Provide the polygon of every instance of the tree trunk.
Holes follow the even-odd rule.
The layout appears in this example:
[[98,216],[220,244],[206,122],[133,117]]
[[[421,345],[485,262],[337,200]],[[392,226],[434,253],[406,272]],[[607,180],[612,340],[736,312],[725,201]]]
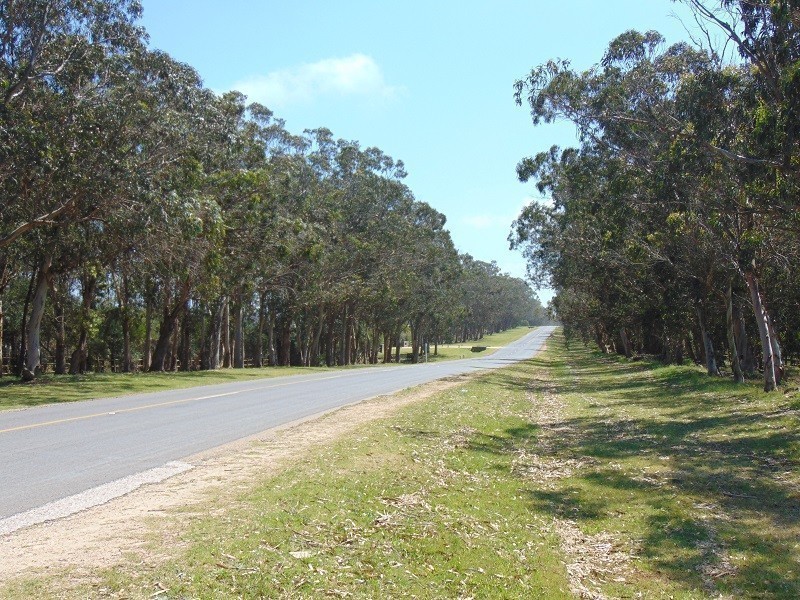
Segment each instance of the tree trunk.
[[145,337],[143,351],[142,367],[145,372],[150,370],[152,354],[152,320],[153,304],[154,286],[147,284],[145,302],[146,306],[145,311]]
[[207,308],[205,304],[206,303],[198,302],[197,311],[199,318],[200,331],[198,336],[199,350],[199,370],[208,370],[208,349],[207,324]]
[[132,357],[131,342],[131,322],[129,304],[129,297],[128,280],[126,275],[122,272],[121,279],[121,289],[119,295],[119,301],[123,334],[123,350],[121,370],[125,373],[133,372],[134,368]]
[[356,318],[355,311],[351,309],[351,313],[348,319],[348,328],[347,326],[349,347],[347,352],[348,360],[347,364],[356,364],[358,360],[359,345],[357,337],[356,322]]
[[714,350],[713,342],[710,335],[707,330],[706,323],[705,314],[702,306],[698,303],[695,307],[701,334],[701,338],[703,342],[703,347],[707,372],[711,376],[719,375],[719,370],[716,361]]
[[262,291],[259,295],[259,307],[255,354],[253,360],[253,365],[259,368],[263,367],[263,341],[266,317],[265,307],[266,303],[266,292]]
[[88,347],[89,323],[91,316],[91,310],[97,283],[97,279],[95,275],[85,272],[81,278],[82,294],[82,302],[79,323],[79,337],[77,345],[71,356],[69,373],[74,375],[87,371]]
[[239,369],[244,368],[244,344],[243,321],[243,294],[237,291],[234,304],[234,334],[233,357],[233,367]]
[[223,352],[222,363],[223,368],[229,368],[232,364],[231,339],[230,334],[230,302],[227,296],[223,300],[223,305],[222,328],[221,332],[222,338],[222,348]]
[[309,366],[310,336],[311,336],[308,325],[308,315],[306,310],[303,310],[304,315],[301,320],[301,324],[297,328],[297,339],[296,343],[300,356],[300,366]]
[[176,317],[170,341],[170,345],[169,352],[166,363],[166,370],[173,372],[177,372],[179,365],[179,357],[178,353],[179,341],[181,337],[181,320]]
[[401,359],[401,351],[400,338],[400,334],[398,333],[396,337],[396,344],[395,361],[398,365],[399,364]]
[[348,327],[349,323],[348,318],[348,305],[345,303],[342,316],[342,342],[340,352],[339,365],[347,365],[349,361],[350,341]]
[[280,355],[279,357],[281,366],[291,366],[291,319],[287,311],[284,309],[281,321],[281,326]]
[[335,360],[335,316],[332,312],[328,317],[326,324],[325,345],[325,358],[326,366],[330,367],[334,366]]
[[620,337],[622,344],[624,354],[628,359],[632,358],[633,353],[629,339],[625,328],[624,327],[620,329]]
[[188,279],[183,283],[182,288],[174,302],[170,304],[170,295],[168,287],[165,286],[162,318],[159,330],[159,336],[153,353],[152,362],[149,370],[152,372],[162,372],[167,368],[166,361],[169,351],[173,333],[177,326],[177,322],[188,298],[190,286],[190,282]]
[[686,346],[688,350],[690,358],[694,364],[698,364],[698,365],[702,362],[699,357],[693,335],[691,331],[687,334],[686,341]]
[[419,329],[418,327],[411,326],[412,349],[412,353],[411,360],[412,364],[418,364],[419,360],[419,347],[418,343]]
[[20,328],[20,337],[19,352],[17,358],[17,362],[16,371],[17,375],[22,376],[25,368],[25,359],[27,352],[27,335],[28,313],[38,275],[38,264],[32,272],[24,304]]
[[313,339],[310,352],[310,366],[320,366],[321,350],[321,341],[325,320],[324,309],[323,305],[319,305],[318,308]]
[[192,370],[191,326],[191,318],[190,301],[187,300],[184,307],[183,314],[183,319],[181,329],[180,357],[181,367],[181,371],[187,372]]
[[378,364],[378,357],[380,342],[381,334],[379,328],[376,326],[373,332],[372,341],[371,356],[370,360],[371,364]]
[[51,299],[54,309],[55,325],[55,341],[56,343],[54,361],[54,370],[55,374],[62,375],[67,372],[66,365],[66,338],[64,308],[63,300],[59,294],[59,290],[63,287],[54,283],[51,287]]
[[159,336],[157,340],[149,370],[152,372],[164,372],[167,368],[167,357],[169,350],[170,342],[175,326],[175,320],[170,317],[169,313],[165,313],[159,329]]
[[773,321],[771,316],[768,316],[767,323],[769,330],[774,360],[775,367],[776,385],[780,385],[784,374],[784,365],[782,357],[782,353],[777,334],[774,329]]
[[749,341],[744,318],[739,303],[734,303],[734,322],[737,353],[740,358],[740,362],[744,373],[747,377],[754,377],[757,366],[751,345]]
[[167,360],[173,333],[176,327],[177,317],[173,317],[166,307],[165,308],[159,331],[159,336],[156,343],[150,367],[150,372],[165,372],[168,368]]
[[31,308],[31,313],[27,329],[28,351],[22,375],[23,380],[32,380],[40,373],[41,323],[44,312],[46,298],[50,285],[52,256],[48,255],[43,258],[40,266]]
[[274,305],[272,307],[268,306],[267,331],[268,357],[270,367],[271,366],[277,366],[278,362],[275,339],[276,318],[275,314]]
[[3,305],[0,299],[0,377],[3,377],[4,373],[4,365],[3,342],[3,326],[4,320]]
[[727,307],[726,320],[728,340],[728,344],[731,356],[731,363],[734,381],[737,383],[743,383],[745,379],[742,369],[738,350],[738,346],[736,342],[734,314],[734,307],[732,287],[732,282],[729,281],[727,292]]
[[221,338],[222,323],[223,309],[224,309],[222,300],[220,298],[217,302],[211,317],[210,339],[209,346],[207,364],[209,370],[216,370],[220,368]]
[[596,342],[598,346],[602,353],[607,354],[609,353],[609,349],[605,342],[604,337],[602,333],[601,328],[599,324],[595,324],[595,334]]
[[748,287],[761,340],[762,350],[762,357],[764,369],[764,391],[774,391],[777,387],[776,369],[774,353],[769,324],[769,316],[764,306],[756,277],[751,271],[745,274],[745,281]]

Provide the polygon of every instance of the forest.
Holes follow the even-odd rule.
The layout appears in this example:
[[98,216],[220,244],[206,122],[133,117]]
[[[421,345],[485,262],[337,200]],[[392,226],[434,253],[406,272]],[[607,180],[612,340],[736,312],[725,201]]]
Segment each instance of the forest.
[[404,183],[405,165],[377,148],[338,138],[325,127],[294,134],[267,108],[234,91],[219,95],[205,87],[196,70],[149,46],[146,32],[138,24],[142,8],[137,0],[0,0],[0,366],[0,372],[31,380],[43,372],[79,374],[88,371],[163,371],[275,365],[334,365],[399,361],[401,343],[411,344],[411,362],[417,362],[422,345],[479,338],[485,333],[545,320],[545,313],[527,282],[502,273],[497,266],[458,252],[445,228],[445,216],[418,199]]
[[667,364],[692,359],[716,376],[723,370],[738,382],[762,376],[767,392],[781,385],[787,364],[800,358],[800,177],[800,4],[795,0],[680,0],[690,7],[696,23],[687,23],[694,41],[667,46],[660,33],[628,31],[611,41],[600,61],[585,71],[574,70],[568,60],[552,60],[533,69],[516,83],[516,102],[529,108],[534,125],[564,120],[575,124],[581,145],[575,148],[554,148],[522,160],[517,169],[521,181],[532,181],[551,202],[532,203],[516,219],[509,240],[527,256],[530,278],[555,288],[554,307],[569,336],[594,341],[605,352],[658,355]]

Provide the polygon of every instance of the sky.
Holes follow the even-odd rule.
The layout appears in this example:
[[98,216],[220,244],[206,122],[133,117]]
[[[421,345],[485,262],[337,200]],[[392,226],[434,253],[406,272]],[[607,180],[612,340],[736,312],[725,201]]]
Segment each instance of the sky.
[[[525,276],[525,262],[520,253],[507,249],[510,224],[529,201],[544,201],[531,183],[519,183],[514,170],[519,160],[555,146],[576,146],[575,128],[565,123],[532,127],[528,110],[514,104],[513,83],[549,59],[568,58],[576,69],[586,69],[599,62],[610,40],[629,29],[660,31],[669,44],[688,39],[693,20],[683,5],[667,0],[435,0],[386,3],[364,0],[225,0],[143,0],[145,26],[152,46],[197,69],[206,86],[220,93],[234,89],[272,109],[292,133],[325,126],[338,138],[358,141],[363,148],[374,146],[405,163],[408,175],[405,181],[418,200],[425,201],[447,216],[447,225],[457,249],[483,261],[496,261],[502,270],[516,277]],[[546,303],[553,293],[540,289],[539,298]]]

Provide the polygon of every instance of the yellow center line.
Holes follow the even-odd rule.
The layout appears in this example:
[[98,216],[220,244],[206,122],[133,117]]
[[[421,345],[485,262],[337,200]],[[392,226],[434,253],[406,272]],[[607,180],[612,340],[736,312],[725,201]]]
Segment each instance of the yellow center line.
[[[356,373],[349,373],[311,379],[307,379],[251,388],[216,394],[175,400],[104,412],[24,425],[0,430],[1,434],[32,429],[107,416],[133,412],[198,401],[275,388],[285,387],[310,382],[341,378]],[[380,371],[386,371],[392,369],[380,369]],[[378,372],[376,368],[370,372]]]

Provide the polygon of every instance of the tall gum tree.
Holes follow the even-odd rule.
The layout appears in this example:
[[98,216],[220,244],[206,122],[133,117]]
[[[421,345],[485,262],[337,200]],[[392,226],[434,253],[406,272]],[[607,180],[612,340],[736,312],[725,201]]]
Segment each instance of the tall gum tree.
[[[714,240],[716,254],[724,256],[730,268],[738,271],[750,290],[755,314],[761,331],[768,331],[772,321],[760,296],[751,292],[757,285],[758,262],[742,260],[742,241],[750,243],[763,233],[774,235],[764,217],[769,209],[753,191],[766,179],[762,176],[752,177],[752,170],[775,168],[771,159],[752,159],[747,147],[755,142],[753,137],[737,135],[736,120],[714,118],[713,110],[748,114],[748,110],[731,94],[725,95],[731,88],[706,85],[724,79],[724,72],[713,55],[680,44],[661,51],[662,38],[654,32],[643,34],[628,32],[612,42],[602,62],[594,68],[582,73],[573,72],[565,62],[551,62],[533,70],[528,77],[517,84],[517,101],[529,104],[535,124],[565,117],[576,124],[585,143],[605,146],[640,172],[651,176],[642,191],[653,189],[653,173],[672,181],[670,186],[659,185],[661,192],[642,204],[643,193],[631,195],[627,201],[650,214],[652,201],[661,202],[668,210],[660,217],[695,222]],[[747,182],[730,169],[725,173],[740,185],[741,194],[718,193],[726,187],[713,164],[728,158],[750,174]],[[765,350],[765,364],[779,363],[780,350],[776,338],[762,335],[762,346]],[[677,147],[690,147],[697,160],[695,166],[670,159]],[[725,220],[737,219],[750,218],[750,231],[720,226]],[[711,195],[701,193],[703,187],[687,181],[691,172],[698,181],[718,185]],[[776,383],[766,369],[765,387],[772,390],[779,379],[780,366],[776,366]],[[697,92],[704,93],[703,102],[686,102],[687,95],[695,93],[695,101],[702,96]],[[676,166],[665,172],[661,165],[671,163]],[[699,175],[709,171],[717,176],[713,178]],[[742,73],[734,67],[727,67],[728,72]],[[717,129],[710,129],[709,124],[722,125]],[[753,87],[745,81],[743,87],[749,90]],[[766,207],[762,210],[753,210],[753,206]]]

